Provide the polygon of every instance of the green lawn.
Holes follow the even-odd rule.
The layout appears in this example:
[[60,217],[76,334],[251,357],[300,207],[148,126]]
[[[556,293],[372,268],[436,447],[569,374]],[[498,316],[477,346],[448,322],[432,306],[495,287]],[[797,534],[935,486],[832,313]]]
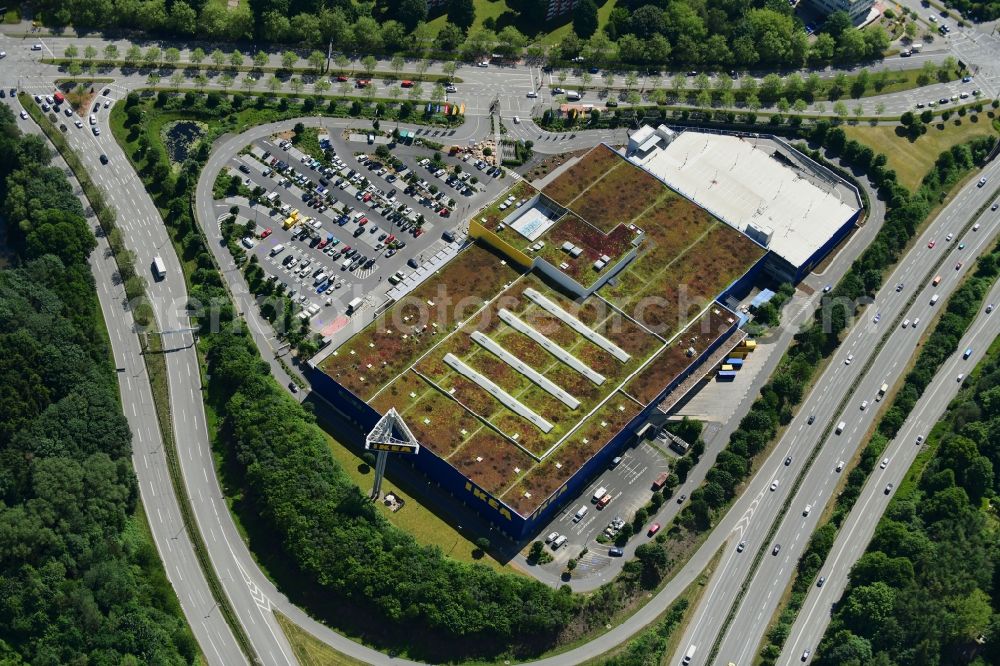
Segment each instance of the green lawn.
[[[409,533],[421,544],[439,546],[445,555],[461,561],[483,563],[498,570],[517,571],[505,567],[488,555],[476,560],[472,555],[476,547],[448,523],[420,504],[410,495],[400,490],[387,477],[383,482],[383,494],[390,491],[405,501],[405,505],[400,511],[393,513],[381,502],[377,504],[380,511],[397,527]],[[324,433],[333,456],[358,486],[366,493],[371,489],[373,481],[373,473],[362,459],[328,434]]]
[[897,126],[871,126],[865,125],[845,126],[845,131],[849,137],[869,146],[877,153],[884,153],[888,158],[888,166],[895,170],[900,183],[912,191],[916,189],[941,152],[957,144],[963,143],[977,137],[996,133],[992,120],[997,115],[994,111],[978,114],[978,122],[973,122],[971,114],[963,118],[954,116],[947,121],[937,121],[927,125],[927,132],[914,141],[904,136],[897,135]]
[[297,661],[303,666],[364,666],[365,662],[359,661],[340,652],[319,640],[280,613],[275,611],[275,615],[291,646]]

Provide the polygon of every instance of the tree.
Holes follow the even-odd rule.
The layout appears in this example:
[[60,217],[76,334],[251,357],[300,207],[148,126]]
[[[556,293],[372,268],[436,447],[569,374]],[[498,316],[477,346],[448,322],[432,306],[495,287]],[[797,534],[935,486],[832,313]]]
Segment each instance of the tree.
[[180,57],[180,50],[174,47],[169,47],[164,53],[164,61],[169,65],[173,67],[179,61]]
[[241,85],[245,88],[248,94],[257,84],[257,78],[247,72],[241,80]]
[[448,22],[460,28],[464,31],[468,31],[472,26],[475,20],[475,9],[473,0],[449,0],[447,7]]
[[323,95],[331,89],[332,85],[329,79],[324,77],[317,80],[314,84],[314,91],[318,94]]
[[371,77],[377,65],[377,61],[375,57],[371,55],[367,55],[361,60],[362,65],[367,77]]
[[176,93],[178,91],[181,84],[184,80],[184,74],[182,70],[178,69],[173,72],[170,77],[170,82]]
[[84,50],[84,57],[88,62],[94,60],[98,53],[97,48],[91,45],[87,45]]
[[147,66],[153,66],[159,64],[162,53],[160,47],[152,46],[147,49],[143,57],[143,59]]
[[582,0],[573,8],[573,30],[576,35],[584,39],[588,39],[596,33],[598,26],[598,14],[597,7],[594,0]]
[[[436,47],[443,51],[456,51],[461,44],[465,37],[461,28],[451,22],[447,22],[439,31],[435,39]],[[471,2],[471,0],[460,0],[464,2],[467,1]]]
[[300,77],[292,77],[289,82],[290,86],[292,90],[295,95],[300,95],[304,87],[303,82]]
[[64,50],[64,57],[68,59],[74,59],[78,57],[79,52],[77,46],[73,44],[69,44]]
[[284,69],[291,69],[293,65],[297,62],[298,56],[295,52],[290,50],[287,50],[281,54],[281,64]]
[[108,61],[116,61],[119,57],[119,51],[118,47],[114,44],[108,44],[104,49],[104,59]]
[[267,82],[268,89],[273,93],[277,93],[282,87],[282,81],[276,76],[272,75]]
[[393,18],[401,23],[404,27],[407,33],[411,33],[420,23],[426,20],[428,11],[427,0],[396,0],[397,6]]
[[229,60],[231,66],[234,70],[238,69],[242,66],[244,61],[244,57],[242,53],[238,50],[234,50],[230,55]]
[[152,70],[147,76],[146,84],[150,87],[154,87],[158,85],[161,79],[160,74]]
[[206,57],[205,51],[200,47],[195,47],[191,52],[189,56],[189,61],[196,65],[200,65]]
[[224,53],[221,49],[217,48],[212,51],[210,56],[211,60],[216,66],[216,67],[220,68],[224,65],[226,61],[226,57]]

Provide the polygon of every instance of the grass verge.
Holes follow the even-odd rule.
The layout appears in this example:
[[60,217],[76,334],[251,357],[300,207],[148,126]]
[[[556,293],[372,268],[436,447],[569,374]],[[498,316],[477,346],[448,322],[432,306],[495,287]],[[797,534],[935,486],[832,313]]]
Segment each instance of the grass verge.
[[[888,166],[895,170],[900,183],[912,191],[916,189],[941,153],[955,145],[967,142],[975,137],[998,134],[992,122],[971,121],[972,115],[964,118],[954,116],[947,121],[940,120],[926,125],[928,131],[915,140],[910,140],[900,126],[883,126],[845,125],[844,130],[848,137],[869,146],[877,153],[885,154],[888,158]],[[985,114],[992,120],[996,114],[992,110]]]
[[367,663],[348,656],[334,649],[316,638],[279,612],[275,611],[275,616],[290,643],[295,657],[301,666],[363,666]]
[[[139,336],[140,343],[151,386],[151,390],[164,444],[164,449],[170,476],[184,524],[191,539],[195,552],[212,594],[245,655],[252,659],[254,653],[248,637],[239,623],[210,561],[201,534],[197,529],[180,470],[170,417],[169,392],[165,359],[162,354],[162,343],[158,334]],[[103,196],[90,179],[78,157],[52,123],[25,94],[20,93],[22,105],[39,125],[74,173],[83,190],[106,232],[117,231],[114,224],[114,213],[105,205]],[[140,320],[140,311],[136,311],[136,322]],[[143,316],[151,317],[151,312]]]

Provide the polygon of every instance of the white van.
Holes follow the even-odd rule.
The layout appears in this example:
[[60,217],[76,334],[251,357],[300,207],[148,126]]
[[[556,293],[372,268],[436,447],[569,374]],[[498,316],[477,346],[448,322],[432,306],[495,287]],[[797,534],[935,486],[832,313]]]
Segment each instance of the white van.
[[553,551],[557,550],[566,543],[568,539],[566,535],[561,535],[552,542],[551,547]]
[[589,507],[583,504],[576,513],[573,519],[574,522],[578,522],[583,519],[583,517],[587,514]]
[[271,249],[270,254],[271,257],[277,256],[279,254],[284,251],[285,248],[283,244],[277,244]]
[[692,644],[686,652],[682,661],[682,664],[690,664],[696,651],[696,645]]
[[346,271],[347,269],[351,264],[353,260],[352,258],[345,258],[341,264],[341,269],[342,271]]
[[599,487],[595,492],[592,499],[593,502],[599,502],[607,493],[607,489],[604,487]]
[[314,286],[318,286],[327,280],[328,276],[322,271],[314,280]]
[[846,427],[846,422],[842,421],[840,422],[839,422],[836,428],[836,434],[840,435]]
[[932,306],[936,304],[939,298],[939,294],[936,294],[931,297],[930,301],[930,305],[932,305]]
[[565,93],[567,100],[576,101],[581,99],[581,93],[577,91],[569,90]]

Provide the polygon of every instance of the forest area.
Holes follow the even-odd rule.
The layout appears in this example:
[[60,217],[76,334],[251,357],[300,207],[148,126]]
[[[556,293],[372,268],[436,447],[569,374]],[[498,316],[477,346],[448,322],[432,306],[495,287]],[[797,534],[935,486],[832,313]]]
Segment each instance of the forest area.
[[[881,25],[858,30],[844,11],[832,14],[813,37],[808,36],[803,21],[786,0],[614,0],[579,0],[570,13],[548,18],[549,0],[489,0],[502,6],[489,8],[480,0],[451,0],[429,7],[427,0],[379,0],[363,3],[351,0],[251,0],[227,9],[226,3],[211,0],[41,0],[34,4],[45,24],[57,28],[71,25],[81,33],[100,30],[132,32],[136,30],[162,37],[232,42],[249,41],[326,51],[328,43],[338,53],[360,56],[368,54],[396,54],[419,58],[475,58],[492,55],[564,63],[582,55],[589,65],[670,68],[700,67],[725,71],[755,67],[798,68],[806,65],[847,64],[880,59],[890,40]],[[572,30],[557,44],[548,43],[545,36],[570,22]],[[605,22],[598,17],[605,4],[612,3]],[[477,17],[477,12],[487,9],[500,15]],[[1000,1],[994,0],[989,6],[1000,15]]]
[[138,508],[138,487],[131,460],[131,433],[119,404],[117,382],[88,259],[97,243],[64,171],[49,164],[52,155],[41,137],[20,134],[9,106],[0,105],[0,212],[8,224],[7,242],[16,252],[16,265],[0,271],[0,488],[0,664],[191,664],[199,657],[198,645],[187,626]]
[[[882,517],[867,551],[851,570],[849,587],[838,606],[823,642],[817,652],[819,664],[1000,664],[1000,562],[1000,544],[996,503],[1000,480],[995,471],[1000,465],[1000,345],[994,343],[991,351],[970,378],[927,444],[936,448],[913,485],[901,488]],[[994,259],[989,267],[995,279],[997,267]]]

